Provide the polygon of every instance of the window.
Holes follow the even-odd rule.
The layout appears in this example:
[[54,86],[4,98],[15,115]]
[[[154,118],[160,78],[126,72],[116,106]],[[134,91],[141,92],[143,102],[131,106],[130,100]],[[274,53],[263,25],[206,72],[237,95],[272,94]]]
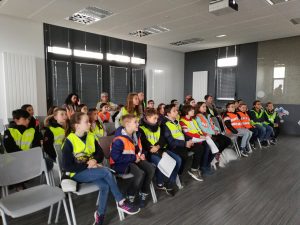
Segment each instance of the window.
[[217,68],[217,86],[216,84],[217,90],[216,89],[217,95],[217,100],[233,100],[235,99],[236,87],[236,76],[237,70],[235,67],[231,68],[227,68],[223,67],[225,68]]
[[53,94],[52,99],[53,105],[60,106],[64,104],[65,99],[72,91],[72,78],[71,74],[72,74],[71,70],[71,66],[70,62],[53,60],[51,61],[52,81],[52,88]]
[[145,92],[144,89],[144,69],[139,69],[133,68],[132,71],[132,91],[135,92]]
[[128,95],[130,89],[129,84],[128,68],[124,67],[122,67],[110,66],[110,97],[111,101],[117,104],[126,104],[127,95]]
[[88,108],[94,108],[99,100],[100,99],[100,95],[102,91],[102,66],[100,65],[92,64],[80,63],[76,63],[76,89],[80,99],[80,101],[88,106]]
[[273,78],[273,95],[276,97],[281,97],[283,95],[284,87],[285,71],[285,67],[283,66],[279,66],[281,67],[274,67]]

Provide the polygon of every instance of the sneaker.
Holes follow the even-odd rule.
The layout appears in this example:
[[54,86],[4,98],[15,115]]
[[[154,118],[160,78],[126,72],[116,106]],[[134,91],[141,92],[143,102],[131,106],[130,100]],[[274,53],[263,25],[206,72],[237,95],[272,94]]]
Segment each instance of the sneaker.
[[277,143],[273,140],[271,140],[269,141],[271,145],[276,145]]
[[269,146],[267,141],[262,141],[261,144],[262,147],[269,147]]
[[250,156],[248,155],[245,148],[241,148],[241,155],[245,157],[246,157]]
[[140,199],[140,208],[144,208],[146,204],[146,199],[148,194],[146,193],[140,193],[142,192],[139,193]]
[[162,184],[156,184],[156,189],[164,191],[166,190],[166,187]]
[[93,224],[94,225],[103,225],[104,223],[104,215],[99,215],[97,211],[94,213],[94,217],[95,221]]
[[199,181],[203,181],[203,179],[199,172],[199,170],[190,169],[188,172],[188,174],[196,180]]
[[255,143],[251,144],[251,148],[254,150],[256,150],[255,144],[253,144]]
[[123,204],[118,203],[118,209],[122,211],[127,214],[132,215],[133,215],[139,212],[140,210],[141,209],[137,207],[132,204],[130,204],[126,199],[123,203]]
[[126,198],[128,198],[129,203],[133,204],[135,200],[135,196],[130,196],[130,195]]

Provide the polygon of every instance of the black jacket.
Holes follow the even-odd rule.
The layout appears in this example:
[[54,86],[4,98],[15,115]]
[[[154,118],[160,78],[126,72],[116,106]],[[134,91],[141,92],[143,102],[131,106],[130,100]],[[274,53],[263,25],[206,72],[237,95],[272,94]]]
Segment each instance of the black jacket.
[[[16,143],[11,134],[9,130],[6,130],[4,133],[4,141],[3,139],[5,150],[9,153],[20,151],[22,151]],[[41,138],[40,133],[35,131],[34,138],[32,142],[31,147],[32,148],[36,147],[41,146]],[[17,129],[22,135],[27,129],[29,129],[22,125],[12,125],[11,128],[14,128]]]
[[[150,152],[150,150],[153,145],[148,141],[144,132],[140,127],[141,139],[142,145],[145,152],[146,152],[146,156],[148,159],[150,155],[153,154],[153,153]],[[157,153],[154,153],[154,154],[158,154],[161,156],[164,151],[166,151],[165,147],[167,143],[164,137],[164,134],[162,129],[160,129],[160,138],[154,146],[160,145],[160,148]],[[160,126],[158,124],[154,125],[149,124],[145,119],[144,117],[141,121],[141,122],[140,126],[144,126],[153,132],[156,132]]]

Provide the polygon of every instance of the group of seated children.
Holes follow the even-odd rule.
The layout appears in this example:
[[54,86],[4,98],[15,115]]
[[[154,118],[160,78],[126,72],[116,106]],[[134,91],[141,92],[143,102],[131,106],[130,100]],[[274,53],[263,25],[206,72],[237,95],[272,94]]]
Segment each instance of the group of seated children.
[[[203,181],[203,175],[212,175],[211,163],[214,159],[218,161],[220,153],[230,145],[231,140],[228,136],[233,134],[241,137],[240,149],[243,156],[247,157],[253,145],[258,138],[264,147],[275,143],[279,132],[279,120],[272,103],[268,103],[264,111],[260,101],[254,101],[252,110],[247,111],[247,105],[241,102],[236,106],[234,102],[226,104],[226,111],[223,115],[224,127],[226,131],[226,136],[222,132],[210,112],[207,108],[206,102],[197,102],[191,98],[182,106],[180,116],[178,111],[179,105],[177,100],[173,100],[173,104],[160,104],[157,110],[152,107],[148,107],[141,113],[140,101],[137,93],[130,93],[127,98],[127,104],[121,108],[120,112],[116,119],[116,127],[115,136],[111,145],[110,160],[110,167],[119,174],[131,173],[133,178],[129,179],[125,194],[126,198],[121,194],[111,171],[102,164],[104,155],[99,142],[106,134],[103,124],[112,120],[108,112],[110,106],[106,103],[99,104],[99,111],[95,108],[88,109],[86,105],[77,105],[75,112],[70,113],[68,109],[56,107],[51,114],[45,120],[45,131],[42,139],[38,128],[38,124],[33,116],[33,109],[31,105],[27,105],[12,112],[14,123],[4,134],[4,145],[8,153],[18,151],[25,151],[31,148],[42,145],[47,157],[47,161],[55,162],[57,156],[53,145],[59,145],[62,149],[62,168],[70,178],[81,183],[93,183],[99,186],[101,199],[99,206],[95,213],[95,225],[103,224],[109,190],[111,191],[120,210],[128,214],[135,214],[146,205],[146,199],[150,192],[150,186],[154,176],[156,181],[156,189],[165,191],[169,196],[174,196],[177,190],[176,179],[182,180],[182,175],[187,163],[188,158],[192,156],[191,166],[187,169],[190,176],[197,181]],[[157,168],[164,154],[169,155],[176,163],[171,175],[167,176]],[[148,102],[148,106],[152,106],[152,102]],[[138,195],[139,203],[135,201]],[[51,169],[50,163],[47,169]]]

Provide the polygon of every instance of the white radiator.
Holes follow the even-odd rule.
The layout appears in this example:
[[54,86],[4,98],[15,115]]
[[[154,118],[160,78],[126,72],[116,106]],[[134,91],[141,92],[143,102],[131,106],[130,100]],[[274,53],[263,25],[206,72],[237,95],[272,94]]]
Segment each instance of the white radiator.
[[7,116],[10,119],[12,110],[18,109],[24,104],[29,104],[33,105],[33,107],[37,112],[37,92],[36,69],[36,60],[34,56],[25,55],[21,55],[13,53],[3,52],[3,62],[6,98]]
[[207,93],[208,85],[208,71],[196,71],[194,72],[193,73],[193,91],[192,95],[196,102],[200,101],[204,101],[204,97]]

